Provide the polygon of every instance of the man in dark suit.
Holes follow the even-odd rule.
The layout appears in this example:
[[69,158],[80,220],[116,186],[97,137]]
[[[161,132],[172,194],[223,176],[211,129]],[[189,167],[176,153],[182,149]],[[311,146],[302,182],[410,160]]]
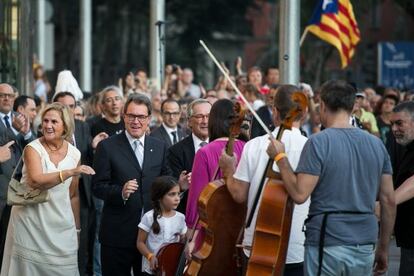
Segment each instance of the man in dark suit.
[[[275,85],[271,85],[269,93],[266,96],[266,105],[263,106],[258,109],[256,113],[262,120],[269,130],[273,131],[275,127],[273,121],[272,116],[272,112],[273,100],[276,94],[278,85],[274,84]],[[253,118],[250,138],[252,139],[259,136],[266,134],[265,129],[264,131],[262,127],[255,118]]]
[[95,154],[93,168],[97,171],[92,180],[93,194],[104,201],[100,232],[102,272],[104,276],[120,275],[131,276],[131,267],[136,275],[141,275],[141,256],[136,247],[138,228],[141,216],[152,208],[151,203],[150,190],[153,180],[158,176],[171,174],[166,158],[167,147],[163,142],[153,137],[145,135],[149,125],[151,112],[151,102],[147,96],[139,94],[132,94],[125,103],[124,114],[125,132],[113,136],[99,143]]
[[[10,147],[10,159],[1,163],[0,166],[0,259],[2,259],[5,239],[10,215],[11,207],[6,205],[8,184],[11,178],[13,171],[17,164],[22,154],[24,147],[35,138],[30,129],[30,122],[27,116],[12,111],[13,106],[16,95],[11,86],[5,83],[0,83],[0,145],[5,145],[11,141],[15,141]],[[16,172],[15,178],[19,180],[21,176],[21,171],[22,165],[20,164]]]
[[[167,155],[170,166],[173,172],[174,177],[178,178],[181,172],[184,171],[187,173],[191,172],[195,154],[204,144],[208,143],[208,116],[212,105],[206,99],[195,99],[188,107],[187,112],[189,128],[192,130],[192,134],[168,149],[168,153]],[[187,192],[188,187],[181,187],[182,194],[183,196],[177,210],[182,213],[185,214],[188,193]]]
[[[91,176],[82,174],[79,180],[80,213],[81,226],[80,239],[78,254],[78,258],[80,275],[87,275],[92,274],[93,254],[95,231],[95,207],[91,189]],[[82,121],[75,119],[75,130],[71,141],[76,148],[81,152],[81,165],[92,165],[93,157],[93,150],[100,141],[108,137],[105,133],[99,133],[93,140],[91,136],[89,125]],[[76,106],[75,98],[71,92],[60,92],[54,96],[53,102],[59,102],[67,106],[73,114]]]
[[167,99],[162,102],[161,107],[161,113],[163,121],[162,125],[152,131],[150,135],[159,139],[165,142],[168,148],[180,141],[186,136],[183,130],[178,125],[180,118],[181,111],[179,103],[173,99]]

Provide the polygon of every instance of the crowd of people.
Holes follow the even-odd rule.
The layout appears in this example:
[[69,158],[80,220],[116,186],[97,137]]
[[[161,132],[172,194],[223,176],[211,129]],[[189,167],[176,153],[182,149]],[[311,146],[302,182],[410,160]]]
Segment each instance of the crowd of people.
[[[164,82],[160,90],[153,86],[142,69],[125,74],[116,85],[108,86],[86,98],[69,71],[62,72],[53,91],[40,65],[34,68],[35,85],[32,98],[6,83],[0,84],[0,241],[1,275],[132,275],[152,275],[161,267],[156,254],[164,243],[185,242],[185,254],[188,262],[201,247],[206,237],[205,225],[199,222],[198,199],[209,182],[223,178],[234,201],[247,206],[247,215],[252,214],[252,221],[242,229],[241,245],[242,273],[246,272],[252,249],[258,210],[254,202],[267,167],[280,174],[287,192],[295,203],[283,275],[368,275],[387,271],[390,236],[394,233],[397,244],[401,248],[400,275],[414,275],[414,219],[411,213],[414,206],[414,93],[393,88],[358,88],[343,81],[329,81],[314,91],[308,84],[280,85],[278,67],[269,67],[264,73],[258,66],[243,72],[240,58],[236,64],[236,73],[231,76],[245,100],[234,89],[224,77],[220,77],[214,87],[207,89],[201,84],[195,84],[192,70],[175,65],[166,65]],[[16,167],[15,178],[32,188],[49,192],[47,202],[24,206],[10,206],[6,205],[8,184]],[[261,122],[249,112],[244,115],[238,136],[232,137],[230,127],[236,115],[236,106],[251,105],[273,136],[268,135]],[[307,100],[307,108],[292,118],[290,111],[298,105],[291,96],[300,92]],[[287,119],[292,120],[292,128],[284,130],[280,142],[275,138]],[[231,138],[235,138],[232,156],[224,152]],[[225,275],[224,266],[216,268],[218,275]]]

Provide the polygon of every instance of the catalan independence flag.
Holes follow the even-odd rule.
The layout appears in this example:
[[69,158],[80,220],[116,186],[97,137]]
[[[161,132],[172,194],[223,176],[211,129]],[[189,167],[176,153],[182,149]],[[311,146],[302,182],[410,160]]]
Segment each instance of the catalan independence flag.
[[342,68],[346,67],[349,64],[350,60],[354,54],[355,48],[360,39],[360,33],[355,18],[350,0],[320,0],[318,3],[310,22],[306,29],[308,31],[336,47],[340,54],[342,66]]

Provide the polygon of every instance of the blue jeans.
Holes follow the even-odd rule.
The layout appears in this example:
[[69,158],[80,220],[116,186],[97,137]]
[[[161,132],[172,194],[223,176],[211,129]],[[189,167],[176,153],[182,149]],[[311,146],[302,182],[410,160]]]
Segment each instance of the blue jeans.
[[[324,249],[321,275],[333,275],[331,276],[342,275],[359,276],[372,275],[375,252],[375,245],[353,245],[331,246],[325,246]],[[319,266],[319,247],[307,245],[305,248],[305,258],[304,265],[305,275],[313,276],[317,275]]]

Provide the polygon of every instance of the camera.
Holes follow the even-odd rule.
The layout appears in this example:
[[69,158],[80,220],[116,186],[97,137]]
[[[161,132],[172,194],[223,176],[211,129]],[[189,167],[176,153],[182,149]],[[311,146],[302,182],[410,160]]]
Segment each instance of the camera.
[[177,73],[179,66],[177,64],[173,64],[172,67],[172,71],[173,73]]

